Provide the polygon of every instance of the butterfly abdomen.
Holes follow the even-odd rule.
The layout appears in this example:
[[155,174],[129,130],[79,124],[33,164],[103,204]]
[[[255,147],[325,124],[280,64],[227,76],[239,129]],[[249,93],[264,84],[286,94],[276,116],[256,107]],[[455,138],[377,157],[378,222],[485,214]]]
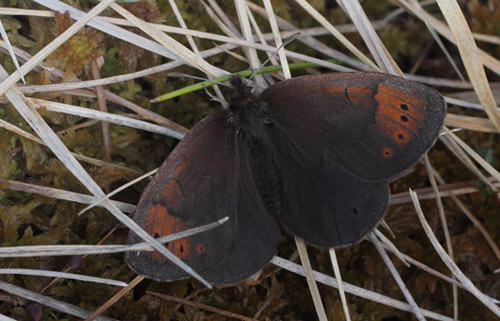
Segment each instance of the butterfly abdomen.
[[253,138],[248,142],[250,163],[255,183],[262,198],[267,207],[272,211],[277,213],[280,209],[281,189],[280,179],[278,170],[272,156],[270,146],[266,144],[264,139]]

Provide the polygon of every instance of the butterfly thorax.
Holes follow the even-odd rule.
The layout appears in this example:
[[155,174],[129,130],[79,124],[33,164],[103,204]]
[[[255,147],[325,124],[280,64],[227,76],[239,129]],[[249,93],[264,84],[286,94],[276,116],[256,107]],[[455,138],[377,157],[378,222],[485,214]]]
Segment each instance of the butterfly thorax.
[[254,181],[261,196],[263,201],[270,210],[274,212],[280,212],[281,187],[279,173],[274,160],[272,142],[269,136],[272,123],[261,107],[256,97],[251,94],[245,97],[239,96],[232,100],[230,104],[230,111],[228,117],[228,123],[233,129],[237,137],[238,143],[242,152],[246,154],[243,159],[247,159],[252,171]]

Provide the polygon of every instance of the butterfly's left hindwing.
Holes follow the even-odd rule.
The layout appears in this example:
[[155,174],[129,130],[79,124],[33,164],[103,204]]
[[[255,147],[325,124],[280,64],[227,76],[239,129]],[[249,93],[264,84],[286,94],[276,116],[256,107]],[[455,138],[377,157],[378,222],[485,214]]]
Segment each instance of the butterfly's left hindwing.
[[286,131],[280,131],[278,124],[273,136],[275,144],[275,160],[281,173],[282,181],[282,190],[280,218],[282,223],[292,234],[300,237],[313,245],[325,248],[350,245],[359,241],[375,227],[383,217],[388,204],[389,191],[387,182],[369,182],[361,180],[326,158],[322,154],[313,152],[306,147],[294,140],[290,140]]
[[[254,274],[268,262],[275,253],[280,235],[276,224],[258,197],[258,193],[252,180],[250,170],[246,161],[241,159],[234,131],[226,125],[226,113],[219,113],[208,117],[197,125],[179,144],[167,159],[142,195],[134,214],[134,218],[138,224],[155,237],[165,236],[182,230],[210,223],[227,216],[229,221],[214,229],[192,236],[171,242],[165,246],[210,282],[218,284],[231,284],[236,283]],[[184,278],[189,276],[157,252],[127,252],[126,259],[133,270],[154,280],[165,281]],[[127,243],[132,244],[141,240],[134,234],[130,233]],[[253,255],[250,264],[248,255]]]

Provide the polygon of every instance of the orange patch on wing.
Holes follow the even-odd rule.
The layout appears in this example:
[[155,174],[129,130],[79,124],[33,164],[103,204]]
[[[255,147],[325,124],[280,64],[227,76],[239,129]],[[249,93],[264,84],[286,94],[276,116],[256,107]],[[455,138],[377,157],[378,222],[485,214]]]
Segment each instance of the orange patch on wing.
[[179,185],[177,181],[172,178],[166,185],[162,191],[162,192],[157,194],[154,198],[161,198],[159,199],[155,199],[159,202],[165,203],[171,211],[177,212],[179,208],[182,197],[182,192]]
[[[178,217],[173,216],[169,214],[167,208],[161,205],[150,206],[145,224],[145,230],[154,237],[160,237],[170,235],[190,227]],[[180,258],[185,258],[189,253],[189,243],[186,237],[178,240],[172,241],[166,244],[166,247]],[[167,260],[163,255],[156,251],[148,254],[152,255],[154,259],[163,262]]]
[[198,243],[196,247],[196,250],[198,254],[203,254],[201,253],[205,252],[206,248],[204,244],[200,243]]
[[[395,121],[382,112],[377,114],[376,118],[376,122],[378,127],[385,135],[389,140],[398,145],[402,147],[408,144],[411,139],[415,136],[414,128],[409,128],[402,126],[399,122]],[[379,105],[379,111],[381,108]]]
[[376,123],[383,133],[394,143],[400,146],[404,146],[417,134],[421,127],[424,117],[425,107],[422,102],[417,99],[390,87],[380,85],[377,94],[374,96],[378,103],[378,107],[376,117]]
[[168,249],[173,252],[176,256],[182,259],[187,257],[189,253],[189,243],[187,239],[185,238],[181,238],[183,239],[176,240],[172,242],[168,245]]
[[370,104],[372,99],[372,92],[369,88],[363,87],[348,87],[347,92],[349,100],[355,104],[356,105],[365,106]]
[[425,114],[426,110],[424,103],[416,97],[407,94],[393,87],[389,87],[384,85],[379,85],[378,87],[378,91],[380,92],[384,92],[386,93],[405,104],[410,105],[414,108],[414,110],[422,115]]
[[422,122],[424,118],[424,114],[418,109],[413,105],[408,104],[407,102],[396,97],[387,92],[378,92],[375,96],[375,98],[380,105],[383,105],[392,110],[397,116],[404,115],[410,119],[414,119],[412,123],[418,123]]
[[372,91],[370,88],[362,87],[357,87],[351,86],[353,87],[348,87],[348,92],[349,94],[353,93],[357,93],[358,94],[371,96],[372,95]]
[[394,154],[393,150],[389,147],[386,146],[382,148],[382,153],[383,157],[388,158],[393,156]]
[[188,161],[184,160],[180,162],[179,162],[172,173],[173,177],[178,178],[186,168],[189,163]]
[[344,93],[345,91],[345,86],[342,86],[339,85],[335,86],[329,86],[318,90],[321,90],[319,91],[325,90],[326,92],[333,93]]

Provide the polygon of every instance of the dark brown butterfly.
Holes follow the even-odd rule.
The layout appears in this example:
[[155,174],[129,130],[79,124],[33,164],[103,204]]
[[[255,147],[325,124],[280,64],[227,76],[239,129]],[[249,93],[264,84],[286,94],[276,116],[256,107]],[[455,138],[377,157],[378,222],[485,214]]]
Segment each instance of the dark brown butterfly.
[[[149,234],[158,237],[212,222],[228,215],[230,220],[218,228],[169,243],[167,247],[210,282],[217,284],[234,284],[256,273],[275,255],[280,238],[277,217],[289,232],[318,247],[336,247],[356,243],[374,228],[382,218],[388,203],[388,182],[400,175],[415,163],[435,142],[443,123],[446,106],[444,99],[438,92],[423,85],[385,74],[356,72],[298,77],[272,85],[257,97],[237,77],[231,81],[236,90],[229,109],[207,117],[192,129],[169,156],[142,195],[133,217]],[[186,278],[187,274],[156,252],[128,252],[125,257],[133,270],[154,280],[165,281]],[[131,232],[128,243],[141,241]]]

